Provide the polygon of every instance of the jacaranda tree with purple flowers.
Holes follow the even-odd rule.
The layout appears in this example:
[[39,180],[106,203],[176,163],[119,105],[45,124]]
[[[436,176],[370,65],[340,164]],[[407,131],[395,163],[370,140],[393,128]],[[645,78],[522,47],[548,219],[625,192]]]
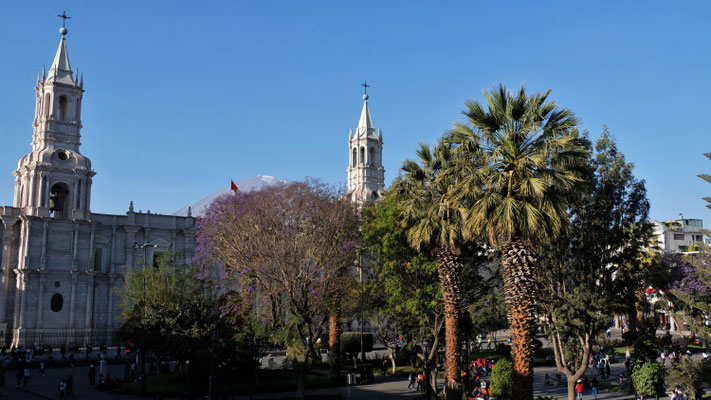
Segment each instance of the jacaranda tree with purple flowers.
[[661,263],[670,271],[673,277],[666,291],[667,295],[672,301],[673,307],[671,311],[676,319],[685,322],[693,334],[701,336],[706,340],[711,340],[711,329],[705,324],[707,316],[711,315],[711,255],[708,248],[701,246],[701,253],[684,255],[676,254],[668,254],[662,257]]
[[255,192],[237,194],[220,198],[209,207],[198,226],[197,247],[195,260],[201,267],[204,276],[218,277],[215,286],[233,295],[223,296],[222,315],[227,318],[240,317],[270,327],[274,338],[287,348],[288,354],[298,373],[298,397],[303,398],[305,391],[305,378],[317,355],[315,344],[337,306],[339,289],[348,279],[348,268],[354,265],[359,234],[357,208],[333,188],[316,181],[307,181],[274,186]]

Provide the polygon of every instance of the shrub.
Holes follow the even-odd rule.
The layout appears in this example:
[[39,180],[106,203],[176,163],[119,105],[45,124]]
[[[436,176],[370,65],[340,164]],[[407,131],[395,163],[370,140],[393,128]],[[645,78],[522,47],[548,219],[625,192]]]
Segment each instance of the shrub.
[[655,362],[647,362],[641,365],[636,365],[632,374],[632,380],[635,391],[635,393],[645,396],[653,396],[661,392],[663,393],[664,367],[661,363]]
[[503,397],[507,398],[512,396],[512,362],[506,359],[501,359],[493,366],[490,378],[490,388],[493,394],[499,397]]

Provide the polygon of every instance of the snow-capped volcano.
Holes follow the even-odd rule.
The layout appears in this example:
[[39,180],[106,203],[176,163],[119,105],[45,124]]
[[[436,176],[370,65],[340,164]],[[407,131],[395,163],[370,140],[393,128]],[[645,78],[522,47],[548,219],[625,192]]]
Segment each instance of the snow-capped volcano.
[[[198,217],[202,216],[209,205],[216,199],[221,196],[231,194],[232,192],[229,185],[227,187],[207,196],[192,204],[184,207],[172,214],[178,216],[186,216],[188,212],[188,208],[192,207],[192,215]],[[282,180],[271,176],[263,175],[258,175],[236,182],[235,183],[240,191],[245,192],[249,192],[255,190],[259,190],[267,186],[271,186],[276,184],[289,182],[286,180]]]

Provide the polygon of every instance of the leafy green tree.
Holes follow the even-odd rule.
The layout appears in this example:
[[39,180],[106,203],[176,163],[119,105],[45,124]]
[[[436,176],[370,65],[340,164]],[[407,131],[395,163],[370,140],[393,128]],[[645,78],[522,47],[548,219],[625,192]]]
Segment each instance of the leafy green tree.
[[[535,304],[538,293],[536,281],[537,258],[535,250],[543,242],[550,240],[567,228],[571,192],[582,182],[581,167],[586,165],[588,154],[585,139],[579,136],[576,127],[578,121],[572,111],[559,109],[556,103],[548,99],[550,92],[528,95],[523,87],[515,95],[501,86],[484,93],[488,108],[475,101],[466,101],[465,122],[455,124],[447,139],[456,146],[459,178],[456,183],[460,203],[468,207],[464,220],[468,231],[488,238],[490,244],[501,250],[501,260],[504,270],[506,300],[509,307],[509,321],[512,338],[513,378],[513,399],[518,400],[529,400],[533,398],[533,359],[535,347],[534,338],[536,330]],[[470,205],[460,200],[468,197],[474,199]]]
[[657,396],[661,393],[663,393],[663,389],[665,370],[663,364],[656,362],[647,362],[637,366],[632,373],[632,381],[635,391],[635,393],[640,395],[642,400],[647,396]]
[[703,386],[705,382],[709,382],[710,378],[710,367],[704,360],[691,360],[687,358],[667,371],[666,380],[666,384],[668,388],[681,390],[684,394],[685,398],[692,400],[701,400],[703,393]]
[[200,358],[210,357],[215,333],[218,328],[218,317],[216,303],[204,289],[204,282],[195,279],[196,268],[186,265],[180,265],[175,261],[181,259],[176,253],[167,252],[160,255],[157,260],[157,268],[151,267],[127,271],[125,275],[125,284],[117,291],[121,298],[120,326],[118,333],[120,339],[137,343],[141,343],[144,330],[146,339],[146,346],[159,357],[168,356],[195,362]]
[[539,255],[541,268],[538,272],[543,289],[540,293],[539,305],[549,321],[547,332],[554,351],[554,357],[558,371],[566,374],[568,385],[568,398],[572,400],[575,396],[574,387],[576,381],[584,375],[594,340],[610,325],[609,316],[625,309],[626,303],[619,300],[625,294],[624,287],[612,284],[614,275],[620,268],[632,265],[645,250],[647,234],[639,238],[633,236],[641,231],[638,227],[649,226],[647,221],[649,206],[643,181],[636,180],[632,172],[633,166],[625,161],[625,157],[618,149],[609,131],[605,128],[596,143],[595,152],[583,177],[588,184],[576,191],[570,203],[571,217],[568,229],[554,242],[540,246]]
[[437,264],[424,252],[417,252],[409,244],[407,237],[408,227],[401,224],[403,218],[397,197],[389,193],[365,211],[366,217],[362,228],[363,242],[369,252],[374,256],[373,275],[368,282],[370,297],[383,300],[378,312],[385,313],[391,316],[397,321],[398,329],[407,337],[411,347],[415,350],[412,344],[419,343],[424,336],[430,336],[433,341],[432,351],[425,357],[432,361],[435,355],[444,321],[443,314],[442,295],[437,274]]
[[444,307],[446,357],[445,362],[445,391],[448,398],[461,398],[462,389],[460,374],[461,340],[459,327],[461,311],[461,275],[463,263],[461,257],[462,245],[468,241],[468,236],[463,224],[461,202],[452,200],[450,190],[457,180],[456,171],[453,166],[453,156],[448,145],[441,141],[432,148],[422,143],[417,152],[420,163],[406,159],[402,168],[404,175],[391,189],[398,199],[402,212],[404,226],[408,226],[407,237],[412,247],[418,251],[424,248],[431,248],[436,260]]
[[480,264],[481,273],[475,274],[463,274],[463,281],[464,293],[463,300],[471,318],[472,335],[483,337],[493,334],[494,338],[497,331],[508,329],[508,322],[507,318],[508,310],[505,300],[505,294],[503,290],[503,278],[500,264],[496,262]]

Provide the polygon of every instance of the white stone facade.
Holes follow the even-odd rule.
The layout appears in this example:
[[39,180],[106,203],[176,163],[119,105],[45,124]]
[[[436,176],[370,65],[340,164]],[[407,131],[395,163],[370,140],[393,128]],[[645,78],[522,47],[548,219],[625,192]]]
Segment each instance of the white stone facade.
[[[91,186],[94,173],[89,159],[80,153],[81,106],[84,80],[76,76],[70,66],[64,34],[49,73],[43,73],[38,77],[36,89],[36,111],[33,126],[32,151],[21,159],[15,172],[15,192],[12,206],[0,207],[0,227],[2,231],[2,247],[0,251],[0,338],[14,345],[43,344],[111,344],[116,327],[120,301],[115,290],[122,285],[124,268],[140,268],[145,255],[146,263],[151,266],[154,257],[163,251],[178,251],[189,263],[195,246],[195,220],[189,213],[187,217],[134,212],[132,203],[124,216],[91,213]],[[141,244],[153,245],[142,250]]]
[[349,165],[347,170],[348,176],[348,194],[354,202],[361,204],[365,202],[371,202],[380,197],[384,189],[384,169],[382,165],[382,153],[383,143],[381,131],[376,132],[373,126],[368,105],[368,95],[365,93],[363,108],[355,134],[351,131],[349,135]]

